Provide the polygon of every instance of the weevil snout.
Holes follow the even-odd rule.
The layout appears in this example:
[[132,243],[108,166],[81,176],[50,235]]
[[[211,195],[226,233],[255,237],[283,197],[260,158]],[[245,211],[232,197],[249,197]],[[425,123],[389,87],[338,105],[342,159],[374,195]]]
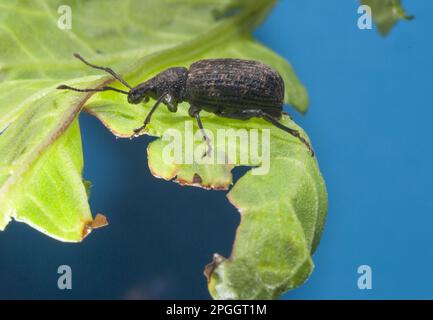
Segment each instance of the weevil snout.
[[128,103],[133,104],[137,104],[141,102],[143,98],[143,97],[142,93],[138,92],[135,90],[131,89],[129,92],[127,97]]
[[149,101],[149,96],[148,98],[147,94],[143,93],[142,90],[135,90],[135,88],[134,88],[130,90],[127,97],[128,103],[133,104],[138,104],[142,102],[146,102]]

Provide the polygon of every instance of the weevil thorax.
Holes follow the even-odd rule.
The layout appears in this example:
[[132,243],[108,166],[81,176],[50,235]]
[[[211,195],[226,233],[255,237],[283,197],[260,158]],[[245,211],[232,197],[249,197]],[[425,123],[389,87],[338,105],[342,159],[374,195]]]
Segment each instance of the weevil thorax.
[[148,80],[131,89],[128,95],[128,102],[134,104],[149,100],[147,98],[158,99],[163,94],[170,94],[173,99],[179,102],[184,100],[183,99],[188,71],[185,67],[174,67],[165,70]]
[[183,100],[184,93],[186,86],[186,82],[188,74],[188,69],[183,67],[174,67],[167,69],[158,74],[153,78],[149,80],[154,86],[156,90],[156,96],[158,97],[165,93],[170,94],[173,99],[179,102]]

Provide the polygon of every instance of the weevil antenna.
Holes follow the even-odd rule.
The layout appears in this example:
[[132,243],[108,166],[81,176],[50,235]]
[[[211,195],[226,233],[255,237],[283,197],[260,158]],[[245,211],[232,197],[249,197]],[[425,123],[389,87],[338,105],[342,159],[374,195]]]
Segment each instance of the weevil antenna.
[[81,89],[72,87],[65,85],[60,85],[56,88],[62,90],[70,90],[80,92],[92,92],[111,91],[115,91],[123,94],[128,95],[128,92],[126,91],[111,87],[107,86],[101,87],[103,88],[99,88],[91,89],[93,88]]
[[97,69],[102,70],[110,74],[124,85],[130,89],[132,89],[132,87],[115,72],[115,71],[108,67],[105,67],[97,66],[85,60],[80,54],[76,53],[74,53],[74,57],[75,57],[80,60],[87,65],[93,68]]

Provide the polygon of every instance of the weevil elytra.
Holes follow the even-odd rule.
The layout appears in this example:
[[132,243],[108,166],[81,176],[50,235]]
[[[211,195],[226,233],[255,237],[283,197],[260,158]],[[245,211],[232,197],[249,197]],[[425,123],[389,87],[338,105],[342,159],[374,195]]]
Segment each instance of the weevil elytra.
[[132,137],[138,136],[145,128],[150,121],[153,113],[161,103],[165,104],[170,112],[176,112],[178,103],[187,101],[190,105],[188,112],[191,117],[195,118],[210,152],[210,145],[200,117],[201,110],[213,113],[219,116],[235,119],[247,120],[255,117],[264,119],[279,128],[298,138],[306,146],[314,157],[314,152],[310,145],[297,130],[288,127],[277,121],[283,116],[284,92],[284,83],[278,72],[265,64],[255,61],[228,58],[200,60],[192,64],[188,69],[184,67],[172,67],[161,72],[152,78],[134,87],[131,86],[110,68],[97,66],[87,61],[77,53],[73,55],[90,67],[108,72],[130,90],[126,91],[107,86],[91,89],[81,89],[63,85],[56,87],[60,89],[66,89],[81,92],[94,92],[111,90],[127,95],[128,103],[137,104],[147,101],[151,98],[157,100],[146,117],[142,126],[134,130]]

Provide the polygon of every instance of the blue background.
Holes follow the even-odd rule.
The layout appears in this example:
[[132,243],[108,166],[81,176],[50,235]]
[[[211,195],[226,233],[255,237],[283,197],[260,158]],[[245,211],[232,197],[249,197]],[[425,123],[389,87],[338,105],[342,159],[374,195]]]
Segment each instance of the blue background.
[[[288,108],[312,139],[329,192],[329,214],[322,241],[314,258],[316,269],[307,284],[283,296],[290,299],[312,299],[433,298],[433,252],[431,235],[433,230],[433,152],[431,147],[433,110],[433,2],[408,0],[403,2],[408,12],[417,16],[412,22],[400,22],[387,38],[381,38],[375,30],[358,30],[357,1],[328,0],[324,1],[286,0],[279,3],[266,21],[254,34],[259,40],[289,60],[310,92],[311,108],[304,118]],[[240,216],[226,200],[224,192],[209,192],[195,188],[187,188],[153,178],[148,171],[145,148],[150,137],[133,141],[117,140],[95,119],[83,114],[81,120],[85,160],[85,177],[94,183],[90,202],[94,212],[104,212],[110,220],[110,226],[96,231],[81,244],[64,244],[44,236],[23,224],[11,223],[5,232],[0,233],[0,298],[209,298],[202,270],[215,251],[228,256]],[[57,266],[67,264],[73,268],[73,291],[57,290]],[[371,266],[373,273],[373,290],[357,289],[357,267],[364,264]]]

